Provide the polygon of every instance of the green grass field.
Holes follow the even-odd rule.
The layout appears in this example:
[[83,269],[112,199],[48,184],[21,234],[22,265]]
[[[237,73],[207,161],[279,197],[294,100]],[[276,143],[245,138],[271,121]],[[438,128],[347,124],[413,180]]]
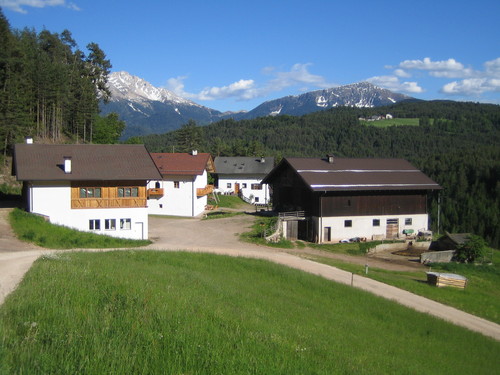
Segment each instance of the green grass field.
[[360,123],[369,126],[381,127],[381,128],[393,126],[419,126],[419,118],[394,118],[392,119],[387,119],[376,121],[360,121]]
[[[459,264],[455,263],[443,264],[435,264],[421,271],[409,272],[403,272],[386,270],[370,267],[367,276],[363,265],[353,264],[318,256],[307,256],[308,259],[337,267],[353,273],[371,278],[445,304],[484,318],[494,322],[500,324],[500,276],[500,251],[493,250],[493,264],[489,265]],[[426,272],[430,269],[437,272],[455,273],[465,276],[469,280],[464,290],[452,288],[437,288],[426,283]],[[338,247],[338,253],[355,254],[355,248],[347,247],[357,244],[339,244],[337,245],[322,245],[332,248]],[[316,247],[321,249],[321,245]]]
[[0,374],[327,374],[492,374],[500,372],[498,358],[500,343],[477,334],[364,292],[311,275],[263,261],[201,254],[135,251],[116,251],[104,253],[67,253],[39,259],[16,291],[11,294],[0,309]]

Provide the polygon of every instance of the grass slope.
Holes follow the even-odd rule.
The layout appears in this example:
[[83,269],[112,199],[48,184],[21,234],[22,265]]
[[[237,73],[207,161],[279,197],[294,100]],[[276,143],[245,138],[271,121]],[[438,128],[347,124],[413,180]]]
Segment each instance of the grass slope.
[[412,374],[486,374],[499,373],[498,355],[500,343],[482,336],[361,291],[265,261],[200,254],[135,251],[101,253],[67,253],[39,259],[16,291],[7,298],[0,311],[0,373],[77,373],[100,374],[118,373],[217,374],[367,374],[407,373]]
[[148,240],[138,240],[124,239],[92,233],[79,231],[62,226],[52,224],[46,221],[41,217],[26,212],[19,209],[14,209],[9,216],[9,220],[13,230],[19,239],[25,241],[34,243],[39,246],[47,248],[58,249],[91,248],[111,248],[134,247],[145,246],[152,242]]

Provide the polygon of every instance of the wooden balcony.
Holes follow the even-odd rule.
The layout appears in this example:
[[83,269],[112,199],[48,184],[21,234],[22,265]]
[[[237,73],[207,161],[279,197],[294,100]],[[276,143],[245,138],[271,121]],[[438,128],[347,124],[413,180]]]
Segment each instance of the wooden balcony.
[[197,197],[201,197],[209,194],[213,192],[214,189],[214,185],[207,185],[203,188],[197,188]]
[[91,199],[87,198],[77,199],[71,199],[71,209],[80,209],[113,208],[138,207],[146,207],[146,199],[139,197],[133,197],[129,198],[97,198]]
[[149,188],[151,189],[147,189],[147,197],[150,198],[161,198],[164,194],[164,189],[162,188]]

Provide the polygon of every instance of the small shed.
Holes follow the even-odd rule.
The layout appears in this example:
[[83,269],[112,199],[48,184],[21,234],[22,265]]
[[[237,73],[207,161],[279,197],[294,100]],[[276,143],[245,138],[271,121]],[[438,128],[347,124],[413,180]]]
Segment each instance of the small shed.
[[449,286],[464,289],[467,283],[467,279],[463,276],[456,274],[449,273],[427,272],[427,282],[432,285],[439,287]]

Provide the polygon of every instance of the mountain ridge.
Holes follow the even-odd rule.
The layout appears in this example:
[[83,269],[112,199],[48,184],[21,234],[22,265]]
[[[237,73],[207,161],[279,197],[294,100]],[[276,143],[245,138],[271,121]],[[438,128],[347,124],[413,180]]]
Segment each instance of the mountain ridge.
[[132,136],[163,133],[177,129],[191,120],[199,124],[204,125],[221,120],[231,118],[235,120],[252,119],[258,117],[285,115],[298,116],[313,112],[341,106],[368,108],[393,104],[405,100],[411,100],[415,98],[378,87],[368,82],[362,82],[326,89],[312,91],[297,95],[292,95],[264,102],[250,111],[230,112],[222,112],[199,104],[181,97],[167,89],[155,87],[145,80],[124,71],[110,73],[108,80],[108,87],[111,93],[111,100],[106,104],[101,101],[101,111],[104,115],[115,111],[127,125],[121,139],[126,139]]

